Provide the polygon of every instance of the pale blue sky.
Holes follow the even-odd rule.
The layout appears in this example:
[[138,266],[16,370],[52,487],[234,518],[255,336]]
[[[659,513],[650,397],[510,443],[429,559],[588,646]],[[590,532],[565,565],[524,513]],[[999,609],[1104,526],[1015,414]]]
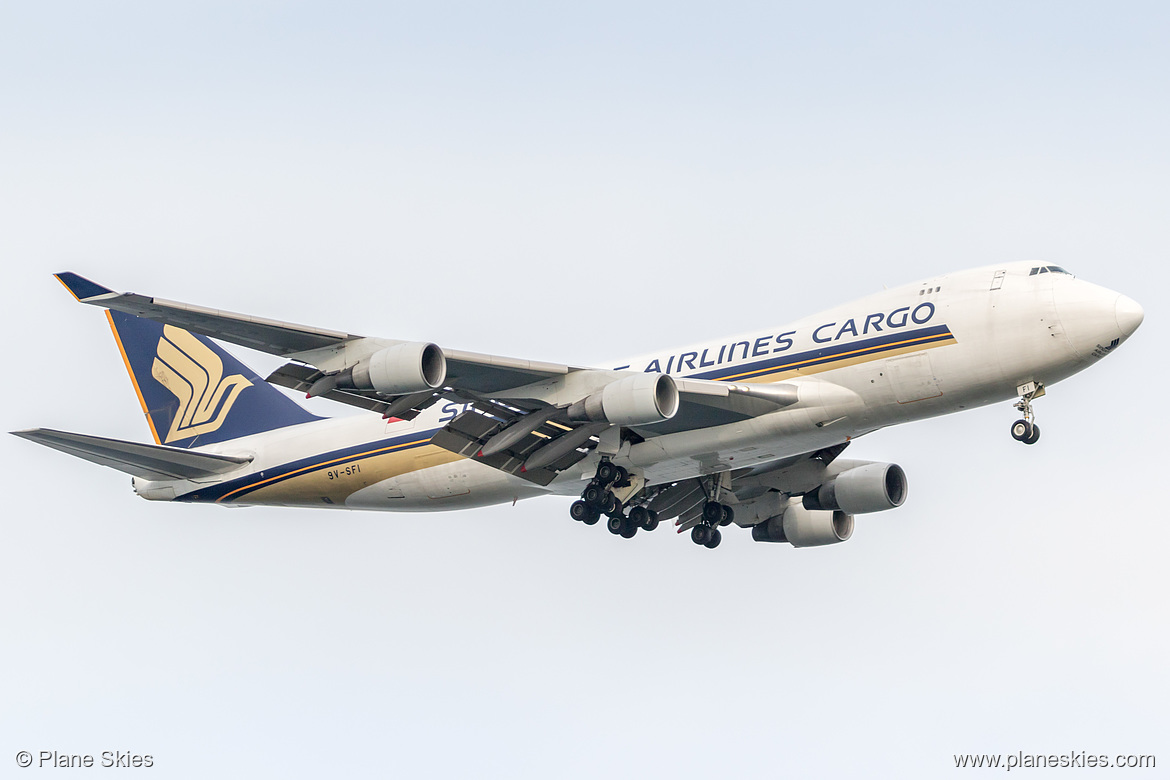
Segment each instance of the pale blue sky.
[[[783,322],[918,276],[1001,261],[1042,258],[1141,301],[1147,321],[1126,347],[1037,404],[1045,439],[1032,449],[1009,439],[1010,404],[878,433],[853,445],[851,456],[896,461],[908,471],[912,496],[901,510],[862,518],[849,544],[814,551],[759,544],[732,533],[714,554],[664,530],[628,542],[568,520],[564,499],[432,516],[152,505],[133,497],[123,476],[5,436],[0,451],[10,487],[0,547],[0,763],[22,750],[152,752],[155,776],[654,777],[937,777],[952,770],[954,752],[1170,753],[1167,527],[1162,508],[1167,262],[1170,251],[1170,11],[1164,3],[804,4],[569,4],[9,3],[0,8],[0,251],[6,262],[4,327],[11,335],[4,429],[40,425],[141,440],[149,436],[100,312],[76,305],[49,274],[69,268],[116,288],[374,335],[430,339],[446,346],[583,364]],[[242,355],[262,370],[271,358]]]

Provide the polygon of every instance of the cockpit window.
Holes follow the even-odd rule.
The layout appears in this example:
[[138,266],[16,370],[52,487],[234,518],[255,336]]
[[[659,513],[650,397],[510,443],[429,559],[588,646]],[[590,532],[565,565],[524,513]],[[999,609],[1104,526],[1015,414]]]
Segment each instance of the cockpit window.
[[1041,267],[1033,267],[1030,272],[1030,276],[1047,273],[1058,273],[1067,275],[1071,275],[1068,271],[1058,266],[1045,266]]

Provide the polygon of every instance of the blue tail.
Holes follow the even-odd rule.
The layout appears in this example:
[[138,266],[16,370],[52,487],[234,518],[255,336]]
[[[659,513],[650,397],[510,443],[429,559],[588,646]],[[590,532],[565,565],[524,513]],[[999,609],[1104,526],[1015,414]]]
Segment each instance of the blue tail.
[[306,411],[211,340],[176,327],[108,309],[107,316],[155,439],[160,444],[188,448],[230,440],[253,434],[321,419]]

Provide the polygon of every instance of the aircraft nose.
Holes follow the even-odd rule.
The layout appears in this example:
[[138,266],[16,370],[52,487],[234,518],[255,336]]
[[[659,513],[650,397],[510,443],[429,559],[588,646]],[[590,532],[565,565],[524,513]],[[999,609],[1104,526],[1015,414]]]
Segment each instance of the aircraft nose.
[[1107,354],[1128,338],[1141,323],[1144,316],[1141,306],[1126,296],[1109,289],[1077,279],[1062,280],[1053,290],[1053,298],[1059,318],[1071,348],[1082,359],[1100,358]]
[[1115,304],[1115,317],[1118,329],[1123,334],[1122,338],[1127,338],[1134,333],[1144,320],[1144,310],[1137,302],[1124,295],[1118,295]]

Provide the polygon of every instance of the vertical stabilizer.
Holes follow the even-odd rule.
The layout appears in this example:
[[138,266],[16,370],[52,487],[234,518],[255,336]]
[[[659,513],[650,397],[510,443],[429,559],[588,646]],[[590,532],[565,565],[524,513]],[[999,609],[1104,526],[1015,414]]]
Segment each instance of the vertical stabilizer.
[[186,448],[226,441],[253,434],[321,419],[311,414],[264,380],[210,339],[173,326],[108,309],[107,315],[117,343],[156,441],[161,444]]

